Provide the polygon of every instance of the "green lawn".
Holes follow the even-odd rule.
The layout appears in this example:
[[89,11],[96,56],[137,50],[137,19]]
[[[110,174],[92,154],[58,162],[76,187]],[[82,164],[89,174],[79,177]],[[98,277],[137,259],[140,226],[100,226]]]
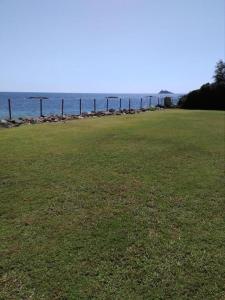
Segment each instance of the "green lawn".
[[224,157],[224,112],[168,110],[142,113],[137,115],[84,119],[65,123],[30,125],[9,129],[0,129],[0,267],[0,299],[176,299],[225,299],[224,281],[225,275],[225,241],[223,169]]

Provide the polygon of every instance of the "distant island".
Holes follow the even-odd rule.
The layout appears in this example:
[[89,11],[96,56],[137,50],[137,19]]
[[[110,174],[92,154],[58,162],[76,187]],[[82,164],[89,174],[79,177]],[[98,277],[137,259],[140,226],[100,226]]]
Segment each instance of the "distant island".
[[166,90],[162,90],[158,93],[161,94],[174,94],[171,92]]

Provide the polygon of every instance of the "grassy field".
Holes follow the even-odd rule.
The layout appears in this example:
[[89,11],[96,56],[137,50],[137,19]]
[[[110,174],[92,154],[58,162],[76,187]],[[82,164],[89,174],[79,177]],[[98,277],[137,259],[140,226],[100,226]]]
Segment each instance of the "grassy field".
[[142,113],[138,115],[96,118],[73,121],[63,124],[45,124],[0,130],[0,274],[0,299],[203,299],[225,299],[225,244],[223,168],[224,158],[224,112],[168,110]]

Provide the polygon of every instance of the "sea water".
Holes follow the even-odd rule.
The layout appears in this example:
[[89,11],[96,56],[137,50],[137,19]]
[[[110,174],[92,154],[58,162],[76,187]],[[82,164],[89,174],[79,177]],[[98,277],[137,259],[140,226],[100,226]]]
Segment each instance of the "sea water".
[[118,97],[116,98],[108,98],[108,108],[119,109],[120,99],[122,108],[129,108],[129,98],[131,107],[135,109],[140,108],[142,98],[142,107],[149,107],[149,105],[154,106],[158,104],[163,104],[163,99],[167,96],[171,97],[174,104],[176,104],[181,94],[113,94],[109,93],[105,94],[101,93],[45,93],[23,92],[0,92],[0,118],[8,118],[9,114],[8,103],[8,99],[11,99],[12,118],[25,117],[38,117],[40,114],[40,99],[30,99],[30,97],[46,97],[49,99],[43,99],[42,102],[43,115],[61,114],[61,109],[62,99],[64,99],[64,114],[73,115],[78,115],[80,112],[80,99],[82,99],[82,112],[90,112],[94,110],[94,99],[96,99],[96,111],[105,111],[107,107],[107,97]]

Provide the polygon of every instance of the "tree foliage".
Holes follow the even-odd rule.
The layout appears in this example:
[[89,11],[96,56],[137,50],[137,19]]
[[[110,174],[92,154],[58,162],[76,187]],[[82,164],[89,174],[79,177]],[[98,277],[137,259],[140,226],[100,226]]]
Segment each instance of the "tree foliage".
[[203,85],[200,89],[196,90],[195,90],[184,96],[179,100],[178,106],[182,108],[191,109],[198,109],[219,110],[225,110],[225,84],[223,83],[214,83],[210,84],[207,84]]
[[215,83],[224,83],[225,85],[225,63],[221,60],[219,60],[216,65],[214,77]]
[[193,109],[225,110],[225,64],[221,59],[216,65],[214,77],[215,83],[207,83],[201,86],[201,88],[193,91],[182,97],[179,101],[178,106],[182,108]]

